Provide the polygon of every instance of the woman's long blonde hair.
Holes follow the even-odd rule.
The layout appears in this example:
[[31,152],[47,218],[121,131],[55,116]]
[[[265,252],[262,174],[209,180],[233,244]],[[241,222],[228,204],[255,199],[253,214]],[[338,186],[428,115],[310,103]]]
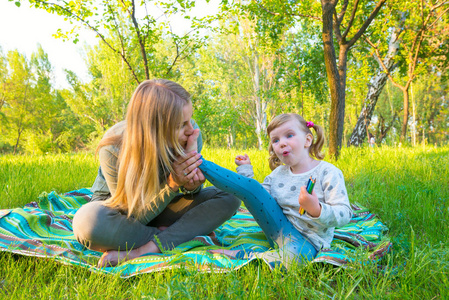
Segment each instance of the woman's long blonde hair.
[[[321,160],[324,158],[324,154],[321,151],[324,144],[324,131],[322,127],[318,125],[314,124],[312,128],[316,131],[316,138],[313,134],[309,127],[307,127],[307,123],[303,117],[295,113],[289,113],[285,114],[281,114],[275,117],[269,124],[267,128],[267,135],[269,136],[272,130],[276,129],[283,124],[291,120],[298,120],[300,127],[306,134],[310,134],[314,137],[311,145],[309,148],[309,153],[311,156]],[[281,162],[274,152],[272,144],[270,139],[270,141],[268,150],[270,155],[269,160],[269,165],[271,170],[275,169],[282,164]]]
[[[143,214],[145,210],[153,201],[169,192],[168,187],[163,189],[162,184],[168,175],[165,171],[173,172],[171,165],[177,155],[183,155],[183,150],[178,140],[177,131],[182,120],[184,106],[190,102],[190,95],[182,86],[172,81],[161,79],[143,81],[135,91],[127,107],[126,122],[126,128],[123,135],[115,136],[101,140],[98,149],[106,145],[117,145],[120,149],[117,164],[118,171],[116,192],[105,202],[108,206],[120,209],[137,218]],[[162,167],[165,178],[161,178],[159,171]]]

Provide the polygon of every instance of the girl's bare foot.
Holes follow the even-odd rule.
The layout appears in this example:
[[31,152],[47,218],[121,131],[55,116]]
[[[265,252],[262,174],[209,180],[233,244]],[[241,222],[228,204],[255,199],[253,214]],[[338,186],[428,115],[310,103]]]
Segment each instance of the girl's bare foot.
[[198,139],[200,132],[200,130],[199,129],[195,129],[193,133],[188,138],[187,143],[185,148],[185,152],[188,153],[192,152],[193,151],[198,151],[197,139]]

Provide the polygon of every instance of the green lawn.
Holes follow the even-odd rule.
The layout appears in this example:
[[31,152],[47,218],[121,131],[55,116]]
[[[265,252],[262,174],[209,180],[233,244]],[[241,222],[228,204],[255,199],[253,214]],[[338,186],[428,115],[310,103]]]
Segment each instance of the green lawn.
[[[83,268],[62,265],[53,260],[15,255],[5,252],[0,252],[0,297],[13,299],[48,298],[57,299],[61,298],[80,299],[93,298],[124,299],[202,299],[206,298],[291,299],[389,299],[449,299],[449,224],[449,146],[440,148],[429,147],[409,148],[344,148],[340,159],[335,163],[344,173],[350,200],[367,207],[381,219],[390,229],[393,251],[383,260],[380,268],[374,264],[366,265],[354,264],[345,269],[316,264],[297,267],[285,274],[276,271],[271,272],[263,265],[252,264],[239,270],[221,274],[211,273],[198,273],[187,268],[142,275],[127,279],[91,273]],[[92,185],[99,165],[92,153],[75,154],[35,156],[0,156],[0,209],[18,207],[32,201],[43,191],[56,191],[60,193]],[[235,171],[233,160],[235,154],[240,153],[233,150],[206,149],[202,152],[206,158]],[[270,172],[268,164],[266,151],[248,150],[256,172],[256,179],[260,181]]]

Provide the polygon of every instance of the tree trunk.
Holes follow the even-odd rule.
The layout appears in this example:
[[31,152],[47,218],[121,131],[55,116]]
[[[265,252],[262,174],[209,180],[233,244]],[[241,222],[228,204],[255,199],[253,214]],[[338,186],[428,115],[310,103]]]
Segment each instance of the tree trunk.
[[256,52],[254,59],[254,93],[256,109],[256,133],[258,141],[258,146],[259,150],[263,150],[263,140],[262,136],[266,130],[267,120],[266,112],[267,104],[260,96],[260,71],[259,66],[258,55]]
[[338,151],[341,149],[343,137],[344,127],[345,105],[345,91],[346,85],[347,63],[347,55],[349,48],[346,43],[345,45],[340,44],[339,57],[338,61],[339,83],[339,88],[340,90],[337,107],[337,114],[338,118],[337,123],[337,145]]
[[21,134],[23,130],[22,126],[19,126],[18,132],[16,133],[18,133],[15,146],[14,147],[13,155],[14,153],[15,155],[18,148],[20,140]]
[[405,141],[406,137],[408,120],[409,112],[409,99],[408,86],[407,84],[406,88],[402,89],[404,99],[403,106],[404,111],[402,127],[401,134],[401,141]]
[[397,116],[398,115],[394,114],[392,119],[389,125],[387,127],[385,124],[385,118],[381,115],[379,115],[379,122],[376,139],[378,145],[380,145],[390,129],[392,128],[396,120]]
[[333,39],[333,16],[335,5],[334,3],[330,1],[322,0],[322,10],[323,30],[322,35],[323,41],[325,65],[330,89],[331,101],[331,106],[329,128],[329,155],[334,158],[337,158],[339,153],[339,142],[338,135],[339,130],[338,126],[339,116],[339,103],[342,93],[340,85],[340,80],[336,62],[336,57]]
[[232,124],[229,128],[229,132],[227,137],[228,141],[228,149],[230,149],[234,147],[235,135],[234,130]]
[[368,92],[364,101],[364,105],[359,116],[348,143],[348,145],[359,146],[363,144],[364,139],[367,135],[367,128],[368,128],[380,94],[386,84],[388,77],[388,73],[391,73],[395,68],[394,59],[397,54],[399,47],[399,41],[398,36],[400,33],[400,28],[396,28],[390,39],[388,51],[386,57],[383,62],[388,71],[386,73],[383,68],[380,61],[378,61],[381,66],[376,76],[370,80],[368,87]]
[[411,91],[412,109],[412,123],[413,129],[411,137],[412,141],[412,144],[415,148],[416,144],[416,135],[417,131],[416,126],[416,113],[414,97],[413,89],[413,85],[411,85]]

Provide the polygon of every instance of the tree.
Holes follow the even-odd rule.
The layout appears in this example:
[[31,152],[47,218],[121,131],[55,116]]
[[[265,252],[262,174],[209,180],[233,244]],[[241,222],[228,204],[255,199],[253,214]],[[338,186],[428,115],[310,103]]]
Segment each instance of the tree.
[[[348,53],[351,48],[359,39],[376,16],[386,0],[379,0],[367,18],[361,22],[359,29],[352,28],[358,8],[359,1],[355,0],[352,6],[351,16],[347,23],[343,23],[345,15],[349,5],[349,1],[344,1],[338,14],[336,11],[337,1],[333,0],[322,0],[321,3],[322,8],[323,38],[326,68],[328,76],[331,94],[331,107],[329,143],[329,149],[330,155],[337,158],[341,147],[345,108],[345,95],[347,64]],[[334,32],[338,43],[339,49],[338,64],[333,43],[333,36]],[[353,36],[348,39],[348,35],[352,30]],[[359,10],[359,17],[363,17],[363,10],[361,16]]]
[[17,51],[9,51],[7,55],[9,73],[6,80],[3,84],[4,88],[4,99],[3,111],[5,115],[3,122],[3,126],[7,127],[8,136],[14,148],[14,152],[15,154],[18,150],[24,130],[28,128],[32,122],[32,117],[34,110],[34,105],[32,87],[32,82],[33,76],[30,65],[25,56],[21,54]]
[[[287,23],[292,26],[296,17],[307,18],[320,22],[322,26],[322,38],[324,53],[324,58],[331,98],[331,107],[329,127],[329,153],[331,157],[338,158],[342,142],[345,110],[345,96],[348,54],[350,50],[361,37],[378,13],[387,0],[371,1],[366,1],[360,9],[358,0],[351,3],[347,0],[340,4],[338,0],[321,0],[320,4],[315,1],[295,1],[291,2],[262,0],[263,1],[252,1],[248,8],[261,18],[268,18],[269,15],[273,16],[275,20],[283,25]],[[337,41],[338,49],[338,56],[337,58],[334,42],[334,37]]]
[[[376,54],[374,56],[377,60],[380,66],[376,75],[372,77],[368,86],[368,91],[365,98],[362,109],[358,118],[356,125],[355,125],[347,145],[359,146],[363,144],[364,139],[367,135],[367,128],[369,127],[373,113],[375,109],[378,98],[386,83],[388,78],[388,74],[392,72],[399,65],[395,62],[399,49],[400,40],[399,36],[403,30],[405,19],[405,13],[402,13],[402,17],[400,19],[399,24],[391,28],[388,28],[391,34],[385,56],[383,58],[380,52],[379,47],[374,44],[369,38],[365,36],[365,40],[372,47]],[[378,136],[378,141],[382,140],[389,128],[382,131],[381,137]],[[381,116],[381,118],[385,127],[385,120]]]
[[[409,13],[401,39],[402,46],[400,53],[403,58],[402,72],[406,74],[402,84],[392,76],[388,66],[382,64],[383,69],[393,84],[403,92],[403,116],[401,132],[401,138],[404,142],[407,131],[407,125],[409,121],[409,89],[416,76],[426,70],[426,64],[437,57],[447,61],[447,53],[441,51],[443,44],[447,42],[447,38],[449,34],[449,30],[447,26],[438,26],[449,10],[449,2],[436,0],[434,4],[430,1],[423,1],[419,2],[413,2],[410,4]],[[376,55],[382,63],[378,52],[375,52]]]
[[[169,78],[174,67],[178,62],[192,54],[201,44],[204,38],[199,33],[199,29],[204,26],[200,19],[194,18],[192,23],[195,29],[185,34],[179,35],[172,32],[169,22],[159,22],[157,17],[149,12],[157,7],[149,0],[136,1],[132,0],[120,0],[96,2],[91,0],[85,1],[70,1],[58,0],[54,1],[40,0],[29,0],[30,4],[36,8],[45,10],[62,16],[74,24],[78,24],[94,32],[103,44],[109,48],[113,53],[123,61],[136,83],[140,83],[144,79],[159,77]],[[154,59],[157,46],[163,38],[164,32],[160,27],[167,28],[166,32],[173,43],[171,61],[161,65]],[[186,14],[195,4],[195,0],[180,0],[175,3],[161,1],[157,2],[164,11],[163,14],[168,15],[179,13]],[[71,32],[62,32],[59,28],[57,36],[66,39],[73,39],[74,43],[78,41],[77,26]],[[134,59],[134,49],[138,49],[139,60]],[[118,43],[111,43],[111,37],[119,41]],[[16,1],[20,5],[20,0]]]
[[1,83],[0,92],[0,115],[2,110],[2,109],[6,102],[5,93],[5,87],[6,89],[5,81],[7,77],[8,72],[7,69],[7,60],[3,53],[1,46],[0,48],[0,85]]
[[52,85],[52,67],[47,54],[39,44],[37,51],[31,54],[30,66],[32,77],[30,92],[32,94],[33,110],[30,119],[30,123],[24,132],[24,140],[23,147],[26,152],[43,153],[56,150],[56,145],[54,141],[56,133],[52,131],[53,126],[56,120],[55,119],[59,112],[59,107],[56,106],[54,101],[55,95]]
[[250,115],[254,121],[256,134],[258,142],[258,148],[263,150],[265,133],[267,126],[267,112],[268,106],[273,100],[271,96],[276,88],[277,84],[276,78],[280,68],[278,60],[280,59],[276,52],[278,44],[270,46],[263,42],[255,32],[253,23],[248,19],[244,17],[240,19],[240,32],[235,35],[237,39],[238,43],[241,47],[238,51],[246,66],[249,78],[251,78],[252,88],[251,87],[252,95],[249,105],[250,109],[249,111]]
[[237,98],[237,94],[246,89],[245,81],[241,79],[247,79],[240,59],[233,55],[233,46],[225,36],[217,36],[215,41],[211,41],[202,47],[195,56],[183,61],[179,66],[181,74],[179,81],[191,94],[193,103],[195,108],[194,113],[195,120],[200,124],[204,141],[209,145],[223,147],[235,147],[241,140],[235,138],[243,133],[244,139],[248,140],[247,137],[253,135],[253,129],[249,129],[247,125],[242,120],[242,114],[246,112]]
[[449,91],[447,78],[442,76],[440,70],[434,66],[429,66],[428,74],[420,75],[411,86],[410,91],[410,98],[412,106],[412,110],[411,135],[411,139],[414,146],[421,141],[423,143],[439,143],[442,141],[447,141],[449,123],[448,106],[448,101],[447,97]]
[[[225,88],[219,92],[238,110],[240,122],[253,127],[259,149],[263,148],[265,144],[265,132],[269,116],[267,114],[270,108],[278,102],[278,89],[280,85],[279,77],[282,72],[284,57],[280,54],[282,51],[283,39],[271,39],[266,33],[256,32],[257,20],[250,19],[246,12],[241,11],[239,7],[222,7],[222,15],[218,16],[223,19],[221,32],[217,37],[219,41],[211,46],[218,50],[214,58],[220,61],[220,70],[226,69],[225,73],[221,71],[220,77],[215,77],[213,81]],[[234,134],[230,135],[230,140],[234,141]],[[201,76],[209,76],[203,72]],[[230,128],[236,126],[230,124]]]

